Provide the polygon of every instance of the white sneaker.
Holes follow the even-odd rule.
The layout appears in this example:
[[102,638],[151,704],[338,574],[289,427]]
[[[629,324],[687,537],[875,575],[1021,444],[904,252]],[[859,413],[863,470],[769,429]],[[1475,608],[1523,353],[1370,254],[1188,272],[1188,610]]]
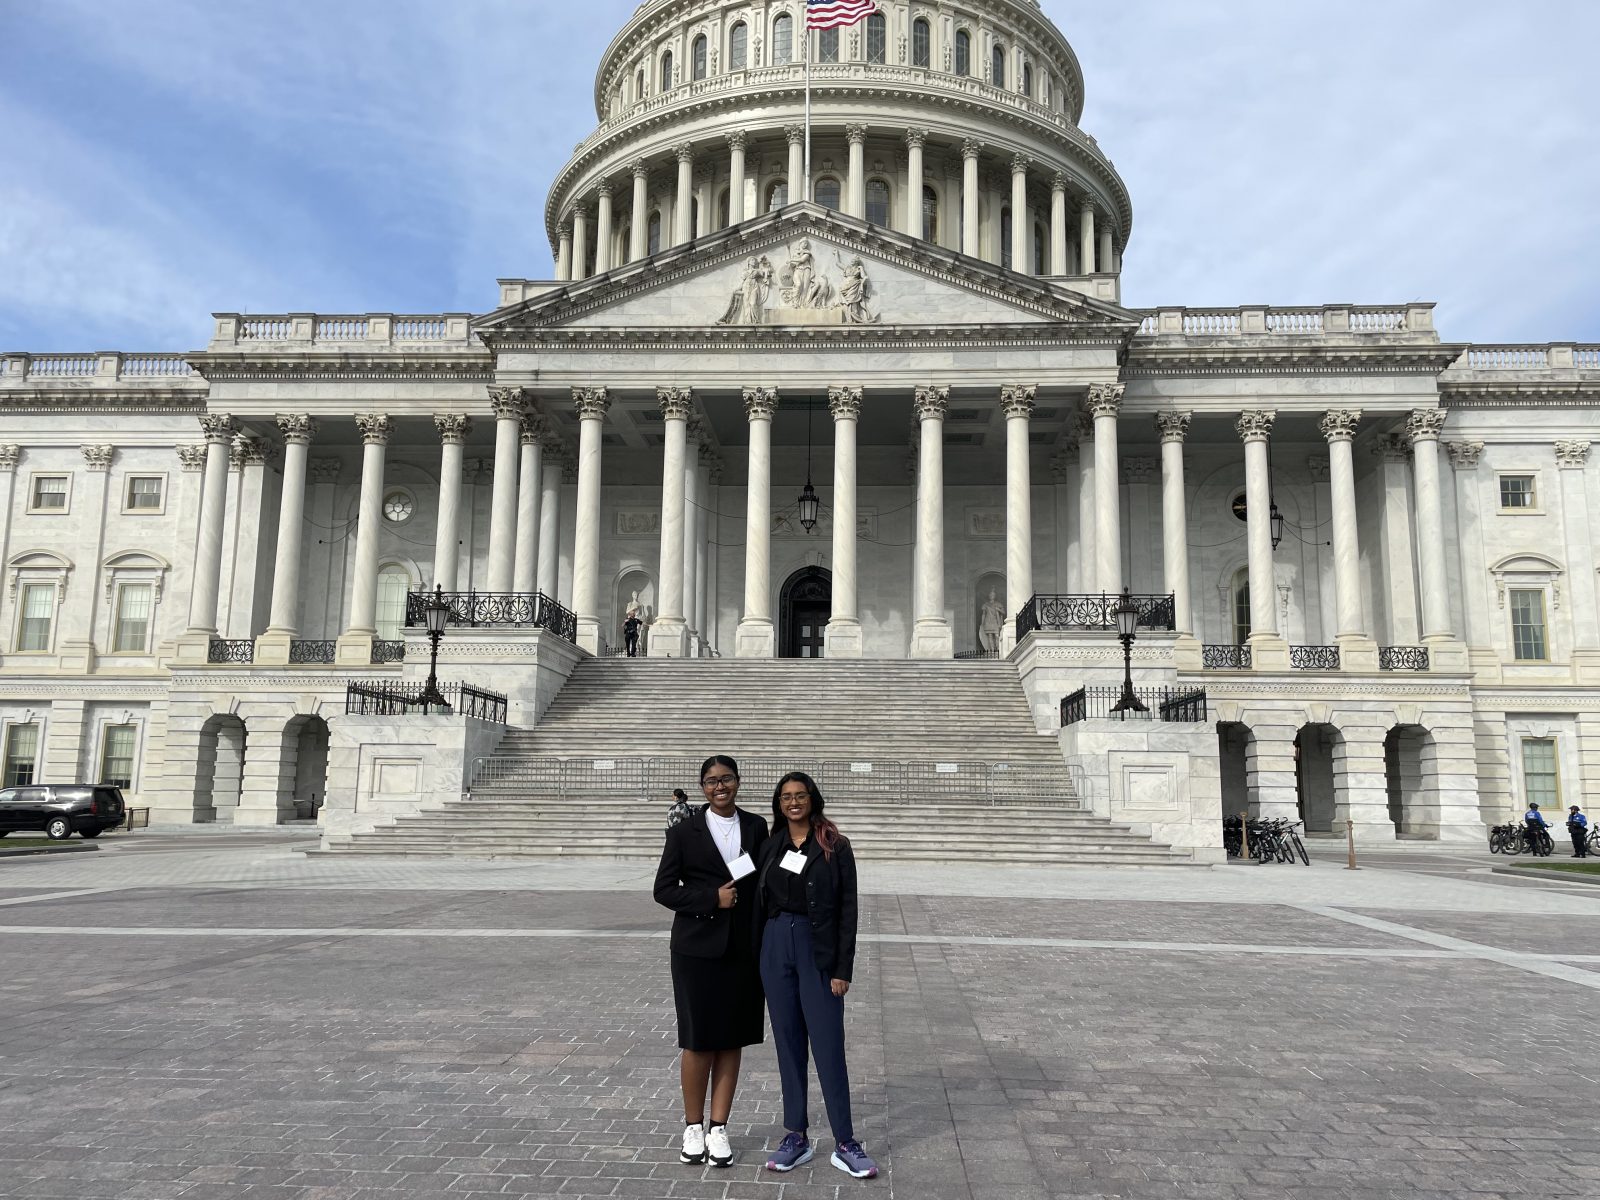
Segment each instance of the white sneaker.
[[713,1166],[721,1168],[730,1168],[734,1160],[725,1125],[714,1125],[707,1131],[705,1141],[706,1148]]
[[[679,1160],[684,1163],[695,1164],[705,1163],[707,1155],[707,1139],[702,1125],[698,1123],[685,1126],[682,1138],[682,1148]],[[722,1143],[726,1145],[725,1136]]]

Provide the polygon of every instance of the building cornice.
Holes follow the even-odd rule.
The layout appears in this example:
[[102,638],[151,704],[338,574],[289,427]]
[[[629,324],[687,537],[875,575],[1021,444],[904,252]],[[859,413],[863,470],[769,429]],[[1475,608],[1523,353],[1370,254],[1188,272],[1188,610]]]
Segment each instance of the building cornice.
[[1203,378],[1284,375],[1313,376],[1344,375],[1439,375],[1459,356],[1460,347],[1419,340],[1418,335],[1399,334],[1394,341],[1376,342],[1374,335],[1364,335],[1359,342],[1343,339],[1335,341],[1310,338],[1264,344],[1241,345],[1234,343],[1189,344],[1166,347],[1132,344],[1124,365],[1124,379],[1175,377]]
[[485,350],[463,351],[353,354],[349,353],[305,353],[289,350],[242,352],[207,352],[190,356],[197,371],[209,381],[278,379],[383,380],[398,379],[478,382],[493,376],[493,357]]
[[498,351],[558,347],[578,351],[759,349],[766,350],[814,350],[819,348],[884,349],[914,346],[945,349],[990,348],[1020,345],[1120,349],[1126,339],[1104,326],[1061,324],[1019,325],[997,324],[940,326],[736,327],[712,326],[665,328],[598,327],[527,329],[493,336],[493,344]]
[[0,390],[0,412],[20,414],[72,411],[108,411],[118,413],[146,415],[181,415],[204,411],[207,401],[207,389],[191,388],[166,390],[75,387],[69,386],[31,388],[23,390]]

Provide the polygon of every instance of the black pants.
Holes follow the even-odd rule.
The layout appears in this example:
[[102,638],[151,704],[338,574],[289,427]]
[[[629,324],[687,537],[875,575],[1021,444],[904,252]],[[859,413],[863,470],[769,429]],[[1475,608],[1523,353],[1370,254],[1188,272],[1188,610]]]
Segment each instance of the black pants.
[[1575,857],[1588,857],[1587,844],[1587,837],[1588,831],[1586,827],[1576,826],[1569,826],[1569,831],[1573,845]]
[[1548,852],[1545,848],[1544,842],[1541,836],[1545,831],[1540,825],[1528,821],[1525,825],[1525,842],[1529,852],[1535,856],[1545,856]]

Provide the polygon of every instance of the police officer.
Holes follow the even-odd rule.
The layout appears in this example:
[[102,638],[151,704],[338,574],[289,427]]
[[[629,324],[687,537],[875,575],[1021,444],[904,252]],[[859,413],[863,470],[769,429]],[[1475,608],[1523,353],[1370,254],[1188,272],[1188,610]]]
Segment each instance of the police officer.
[[1545,838],[1549,827],[1536,802],[1530,802],[1524,817],[1525,831],[1525,839],[1529,852],[1536,856],[1547,856],[1549,852]]
[[1572,842],[1574,850],[1573,856],[1579,858],[1587,857],[1588,821],[1577,805],[1572,805],[1567,820],[1567,826]]

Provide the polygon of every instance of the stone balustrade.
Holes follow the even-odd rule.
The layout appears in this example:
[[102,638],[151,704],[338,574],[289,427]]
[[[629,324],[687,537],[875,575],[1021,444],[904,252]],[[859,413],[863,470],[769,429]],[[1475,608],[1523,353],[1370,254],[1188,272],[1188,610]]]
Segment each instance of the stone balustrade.
[[1600,344],[1551,343],[1547,344],[1526,344],[1478,345],[1467,348],[1453,366],[1451,371],[1468,370],[1472,371],[1585,370],[1600,370]]
[[284,314],[262,315],[218,314],[211,349],[270,346],[290,349],[300,346],[348,346],[355,343],[369,347],[433,349],[473,346],[470,334],[470,313],[413,315],[379,314]]
[[1331,305],[1316,307],[1241,306],[1236,308],[1197,308],[1177,307],[1142,310],[1140,336],[1226,337],[1307,336],[1434,333],[1432,303],[1417,303],[1394,306],[1365,306]]
[[37,387],[59,381],[87,382],[93,385],[124,383],[130,381],[170,385],[176,383],[193,381],[197,386],[203,382],[182,353],[143,353],[95,352],[54,354],[7,353],[0,357],[0,387]]

